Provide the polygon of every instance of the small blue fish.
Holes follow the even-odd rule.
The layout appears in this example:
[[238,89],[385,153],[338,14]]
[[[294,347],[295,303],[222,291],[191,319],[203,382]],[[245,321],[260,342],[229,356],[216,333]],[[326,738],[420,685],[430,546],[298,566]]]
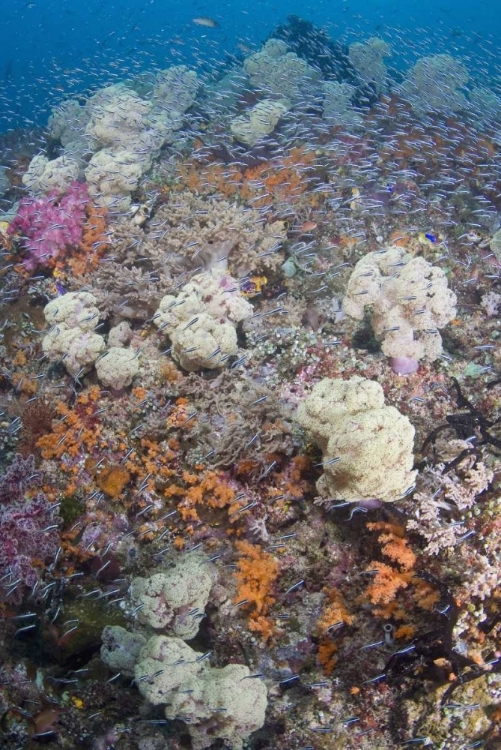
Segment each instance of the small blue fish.
[[433,234],[429,233],[425,233],[425,237],[431,242],[434,243],[438,240],[437,239]]
[[67,289],[61,284],[62,283],[56,282],[56,289],[59,296],[63,295],[67,293]]

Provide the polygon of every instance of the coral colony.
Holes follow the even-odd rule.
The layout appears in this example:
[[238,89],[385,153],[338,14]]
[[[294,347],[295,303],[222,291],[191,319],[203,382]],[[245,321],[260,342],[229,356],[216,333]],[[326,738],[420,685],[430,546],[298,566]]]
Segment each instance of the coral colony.
[[501,349],[499,332],[501,240],[501,101],[486,81],[470,81],[466,60],[445,53],[423,56],[399,74],[389,68],[392,39],[361,39],[346,47],[307,23],[293,17],[263,44],[209,75],[183,65],[128,76],[54,106],[39,152],[29,151],[30,132],[4,143],[2,255],[0,550],[0,702],[3,748],[176,749],[362,750],[418,746],[492,749],[501,745],[500,557]]

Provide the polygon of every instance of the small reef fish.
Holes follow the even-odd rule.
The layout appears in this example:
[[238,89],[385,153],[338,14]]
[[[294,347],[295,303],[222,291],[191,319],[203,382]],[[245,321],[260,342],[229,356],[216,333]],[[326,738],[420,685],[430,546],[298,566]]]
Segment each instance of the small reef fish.
[[215,28],[219,27],[219,23],[211,17],[194,17],[192,20],[193,23],[197,25],[206,27],[211,28]]

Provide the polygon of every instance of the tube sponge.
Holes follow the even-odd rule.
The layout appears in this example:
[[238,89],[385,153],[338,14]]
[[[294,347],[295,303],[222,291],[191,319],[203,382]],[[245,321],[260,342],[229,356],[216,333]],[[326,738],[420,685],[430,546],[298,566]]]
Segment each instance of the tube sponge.
[[377,499],[383,502],[392,502],[402,497],[414,482],[417,472],[412,470],[414,429],[407,417],[391,406],[385,406],[383,388],[376,382],[356,376],[347,381],[339,379],[324,379],[314,386],[309,396],[298,407],[297,420],[311,435],[323,451],[324,474],[316,483],[321,497],[337,500],[353,502]]

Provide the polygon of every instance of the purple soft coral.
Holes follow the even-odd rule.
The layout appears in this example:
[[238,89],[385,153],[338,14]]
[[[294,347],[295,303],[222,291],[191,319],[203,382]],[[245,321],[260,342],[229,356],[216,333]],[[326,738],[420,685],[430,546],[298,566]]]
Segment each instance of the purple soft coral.
[[81,242],[85,217],[85,208],[89,198],[86,185],[73,181],[65,194],[61,196],[56,190],[41,198],[25,197],[20,202],[17,214],[9,226],[7,233],[20,235],[25,249],[29,254],[23,261],[22,265],[31,272],[38,266],[50,266],[68,246],[76,246]]
[[33,588],[39,577],[34,559],[46,563],[54,559],[59,543],[57,527],[59,518],[44,494],[40,492],[32,497],[26,497],[24,493],[40,482],[40,475],[34,469],[34,461],[33,456],[25,460],[19,454],[0,480],[0,579],[3,596],[11,601],[19,603],[26,587]]

